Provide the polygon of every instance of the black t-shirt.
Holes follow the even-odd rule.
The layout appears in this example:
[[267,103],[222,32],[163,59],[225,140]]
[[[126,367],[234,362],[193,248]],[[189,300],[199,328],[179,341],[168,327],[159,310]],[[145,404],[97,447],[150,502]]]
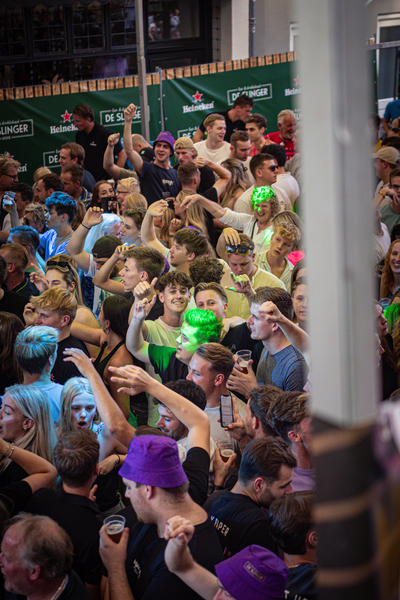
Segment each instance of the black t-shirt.
[[262,546],[276,553],[278,552],[277,547],[269,531],[268,522],[266,517],[256,503],[248,496],[241,494],[237,494],[227,491],[212,501],[212,495],[207,501],[204,506],[210,516],[216,530],[225,556],[228,557],[233,555],[250,545],[255,544]]
[[29,476],[28,474],[21,466],[14,462],[11,462],[7,468],[6,467],[4,471],[0,472],[0,488],[7,486],[15,482],[19,482]]
[[[198,188],[196,192],[204,196],[204,192],[210,189],[215,183],[215,176],[213,170],[209,167],[205,165],[205,166],[199,168],[200,176],[200,183]],[[179,166],[179,163],[173,167],[177,170]]]
[[57,356],[51,375],[53,381],[62,385],[69,379],[73,377],[79,377],[81,376],[80,372],[72,362],[63,362],[65,357],[63,353],[66,348],[76,348],[84,351],[87,356],[90,356],[85,345],[70,334],[68,337],[58,343],[57,348]]
[[304,563],[293,567],[289,567],[289,575],[286,587],[285,600],[317,600],[317,591],[315,585],[315,580],[317,573],[317,568],[316,564]]
[[[192,600],[198,600],[200,597],[188,587],[175,575],[169,571],[164,561],[164,553],[167,542],[163,539],[159,538],[156,525],[148,525],[138,522],[132,530],[128,546],[128,551],[126,565],[126,571],[130,587],[135,600],[175,600],[179,599]],[[214,528],[208,518],[203,524],[196,525],[194,535],[189,545],[193,558],[201,565],[210,571],[214,573],[214,566],[223,560],[223,556],[219,547]]]
[[29,280],[29,275],[25,274],[25,280],[10,291],[16,294],[18,294],[29,299],[32,296],[36,296],[40,295],[40,293],[36,286]]
[[140,176],[141,193],[144,195],[148,203],[151,204],[161,199],[164,192],[168,192],[171,197],[176,197],[181,189],[181,186],[178,179],[177,171],[173,168],[169,169],[162,168],[153,163],[143,162],[142,172]]
[[6,286],[3,284],[2,288],[4,292],[4,295],[2,299],[0,299],[0,312],[8,312],[13,314],[19,317],[24,324],[23,314],[25,306],[29,301],[29,298],[13,292],[7,290]]
[[99,531],[102,525],[103,517],[97,505],[88,498],[80,495],[67,493],[61,488],[54,490],[42,488],[36,492],[25,508],[29,513],[49,516],[65,529],[71,538],[74,549],[74,555],[73,568],[83,581],[89,584],[96,585],[100,584],[102,573],[102,563],[99,553]]
[[240,350],[247,349],[253,351],[258,342],[251,338],[251,333],[248,326],[246,322],[241,324],[230,329],[224,337],[220,343],[227,348],[234,354]]
[[10,516],[14,516],[19,512],[24,510],[28,502],[32,496],[32,490],[29,484],[25,481],[17,481],[0,488],[0,499],[3,500],[5,496],[6,500],[5,502],[10,512]]
[[176,356],[176,349],[157,345],[155,344],[149,344],[148,353],[149,351],[149,359],[155,371],[160,377],[163,384],[181,379],[186,379],[188,372],[188,366],[181,362]]
[[[109,179],[110,177],[106,170],[103,167],[103,159],[105,151],[107,147],[107,143],[108,137],[114,132],[103,126],[95,123],[92,131],[88,134],[83,131],[75,132],[76,143],[80,144],[85,149],[85,169],[89,171],[92,174],[96,181]],[[114,156],[118,155],[122,150],[122,146],[119,141],[114,147]]]
[[[229,110],[225,111],[214,111],[214,113],[209,113],[212,114],[216,113],[221,115],[225,118],[226,124],[226,131],[224,141],[230,142],[231,135],[236,131],[241,130],[245,131],[245,121],[239,120],[232,122],[228,115]],[[199,127],[203,134],[206,130],[204,125],[204,119]]]
[[[66,587],[60,595],[57,600],[93,600],[92,597],[78,576],[73,570],[69,574],[69,578]],[[5,600],[26,600],[27,597],[9,592],[5,591]]]

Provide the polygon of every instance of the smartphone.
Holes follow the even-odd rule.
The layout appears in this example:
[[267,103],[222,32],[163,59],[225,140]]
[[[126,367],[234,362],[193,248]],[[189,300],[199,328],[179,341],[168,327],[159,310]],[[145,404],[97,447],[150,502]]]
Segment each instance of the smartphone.
[[117,211],[117,201],[115,196],[111,196],[113,197],[105,197],[101,198],[101,206],[105,214],[106,213],[116,213]]
[[219,398],[220,417],[220,421],[221,427],[226,427],[234,421],[233,411],[232,396],[230,395],[220,395]]

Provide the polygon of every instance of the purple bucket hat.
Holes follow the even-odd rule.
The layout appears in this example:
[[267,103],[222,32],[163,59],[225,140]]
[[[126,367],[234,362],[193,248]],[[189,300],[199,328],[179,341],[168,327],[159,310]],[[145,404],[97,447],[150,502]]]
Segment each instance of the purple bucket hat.
[[129,447],[128,453],[119,473],[123,477],[137,483],[163,488],[168,488],[177,487],[187,482],[187,476],[180,462],[178,448],[176,442],[170,438],[150,435],[144,435],[133,439]]
[[160,132],[153,144],[153,148],[154,148],[157,142],[165,142],[169,144],[171,148],[171,153],[172,151],[171,157],[174,153],[174,147],[175,141],[171,133],[167,131],[163,131],[161,132]]
[[216,575],[223,586],[231,595],[242,600],[283,600],[289,571],[283,561],[271,551],[258,545],[251,545],[225,561],[215,566]]

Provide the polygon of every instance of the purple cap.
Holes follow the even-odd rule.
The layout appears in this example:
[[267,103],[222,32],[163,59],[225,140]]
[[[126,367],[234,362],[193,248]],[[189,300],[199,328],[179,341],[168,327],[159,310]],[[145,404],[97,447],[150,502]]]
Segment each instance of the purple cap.
[[174,147],[175,141],[171,133],[167,131],[164,131],[160,132],[153,144],[154,148],[157,142],[165,142],[169,144],[171,148],[172,154],[174,154]]
[[132,439],[126,458],[119,472],[121,476],[137,483],[163,488],[168,488],[177,487],[186,483],[187,477],[179,458],[179,453],[177,443],[172,438],[149,435],[144,435]]
[[251,545],[225,561],[216,565],[215,569],[218,579],[226,590],[236,598],[243,600],[281,600],[284,596],[289,570],[283,561],[271,551],[258,545]]

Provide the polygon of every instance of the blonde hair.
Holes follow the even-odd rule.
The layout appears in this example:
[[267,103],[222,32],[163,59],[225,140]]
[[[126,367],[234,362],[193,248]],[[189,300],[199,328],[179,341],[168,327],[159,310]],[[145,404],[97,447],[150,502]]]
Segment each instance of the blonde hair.
[[161,225],[159,229],[159,233],[158,238],[159,240],[168,244],[169,240],[169,230],[170,224],[174,217],[174,212],[171,208],[167,208],[161,216]]
[[60,265],[51,264],[49,267],[46,262],[45,273],[49,270],[55,270],[62,274],[64,280],[70,287],[72,283],[76,283],[74,289],[70,292],[75,298],[77,300],[78,306],[85,306],[82,293],[81,284],[78,272],[78,266],[75,260],[67,254],[58,254],[48,259],[48,262],[52,263],[67,262],[69,266],[65,267]]
[[52,172],[49,168],[42,166],[35,170],[34,175],[33,175],[35,183],[36,183],[41,179],[47,174],[52,173]]
[[39,296],[31,297],[30,301],[36,309],[39,308],[49,310],[56,311],[63,316],[68,315],[70,318],[70,323],[74,320],[77,310],[77,301],[72,294],[60,288],[50,288]]
[[136,193],[131,193],[126,196],[124,202],[126,209],[137,208],[143,208],[147,209],[148,205],[146,198],[142,195],[142,194],[134,192]]
[[72,377],[64,385],[61,394],[61,402],[60,415],[57,424],[57,437],[60,438],[72,431],[71,420],[71,404],[75,397],[83,393],[87,393],[92,395],[94,404],[96,404],[92,390],[88,380],[83,377]]
[[301,239],[301,235],[299,230],[294,224],[288,223],[279,223],[274,229],[274,235],[277,234],[281,236],[287,240],[297,245]]
[[[209,236],[207,228],[203,209],[199,203],[194,203],[184,212],[184,216],[180,217],[182,221],[184,227],[189,226],[193,226],[200,230],[206,237],[209,242]],[[193,195],[193,191],[180,191],[175,199],[180,203],[188,196]]]
[[135,177],[132,176],[127,178],[119,179],[116,183],[117,185],[120,184],[130,193],[136,193],[141,190],[140,189],[140,185],[139,180]]
[[[53,451],[55,443],[55,436],[53,423],[51,418],[50,405],[48,400],[43,392],[37,387],[29,385],[15,385],[5,389],[5,394],[8,394],[10,398],[14,403],[16,407],[23,416],[32,420],[33,424],[31,428],[27,429],[24,435],[15,445],[22,449],[28,450],[52,463],[53,461]],[[12,461],[8,459],[0,466],[0,472],[4,471]]]
[[300,242],[303,236],[304,229],[304,225],[300,217],[295,213],[291,211],[287,210],[279,213],[274,216],[271,220],[271,224],[274,232],[278,225],[283,224],[291,224],[295,226],[298,230],[300,236],[298,241],[296,242],[295,246],[298,250],[301,246]]
[[245,191],[250,187],[250,183],[247,175],[244,170],[244,166],[242,162],[236,159],[227,159],[220,164],[225,168],[231,173],[232,177],[227,187],[221,206],[226,207],[229,202],[240,190]]

